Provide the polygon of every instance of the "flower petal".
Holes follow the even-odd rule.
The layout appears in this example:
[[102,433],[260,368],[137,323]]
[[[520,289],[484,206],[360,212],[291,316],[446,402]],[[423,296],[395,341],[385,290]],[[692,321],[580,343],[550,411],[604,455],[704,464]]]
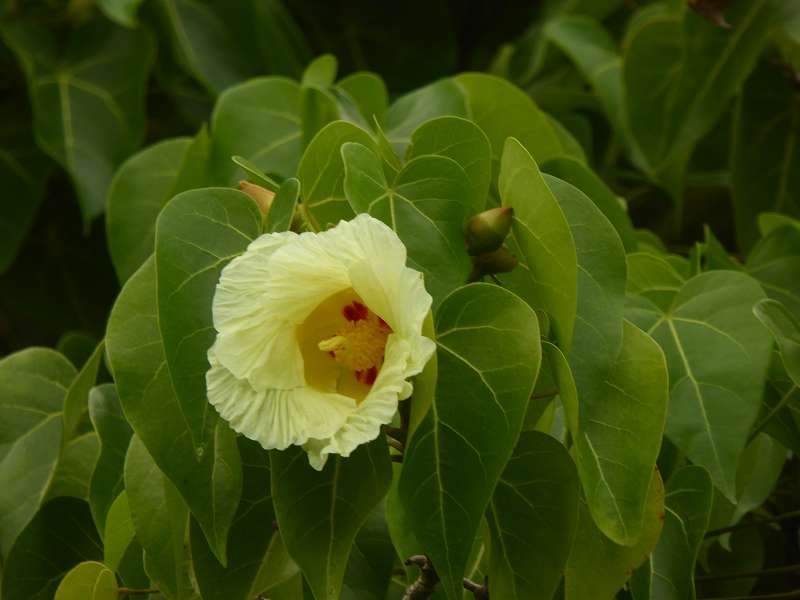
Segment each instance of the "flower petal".
[[360,256],[349,265],[349,277],[353,287],[373,312],[379,315],[391,326],[393,331],[405,337],[418,336],[425,318],[431,306],[432,298],[425,289],[422,274],[406,266],[406,249],[394,231],[380,221],[365,215],[361,215],[349,223],[349,232],[359,244]]
[[206,376],[209,401],[234,430],[258,442],[266,449],[284,449],[290,445],[302,445],[312,438],[322,438],[332,435],[343,426],[349,415],[357,408],[354,399],[339,394],[319,392],[311,388],[301,387],[285,390],[272,389],[258,392],[245,380],[238,379],[216,359],[214,347],[209,352],[211,367]]
[[409,342],[391,334],[387,343],[384,363],[369,393],[348,416],[346,420],[336,432],[325,438],[311,438],[304,446],[309,455],[309,462],[315,469],[322,470],[329,454],[338,454],[347,458],[359,445],[373,441],[380,433],[381,426],[391,422],[397,409],[399,399],[403,393],[410,393],[410,386],[406,380],[406,371],[410,348]]
[[[298,236],[293,233],[263,235],[250,244],[246,252],[233,260],[223,269],[214,298],[212,309],[214,326],[218,333],[215,348],[216,359],[239,379],[247,379],[256,389],[263,390],[271,387],[287,389],[303,384],[303,361],[294,339],[294,327],[267,309],[269,296],[268,283],[271,271],[270,262],[276,251],[296,240]],[[280,366],[268,365],[271,359],[280,359]]]

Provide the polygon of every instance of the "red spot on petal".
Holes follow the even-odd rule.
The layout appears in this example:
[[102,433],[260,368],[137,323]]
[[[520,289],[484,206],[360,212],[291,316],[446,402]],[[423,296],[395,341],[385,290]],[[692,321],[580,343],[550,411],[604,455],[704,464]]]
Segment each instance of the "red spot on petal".
[[380,327],[387,331],[392,331],[391,328],[386,321],[379,317],[378,318],[378,319]]
[[328,351],[328,355],[332,358],[336,358],[334,357],[336,356],[334,351]]
[[342,315],[349,321],[354,322],[367,319],[368,315],[368,310],[366,306],[356,301],[354,301],[342,308]]
[[355,375],[357,380],[361,383],[369,386],[373,385],[377,377],[378,372],[377,367],[374,366],[364,370],[355,371]]

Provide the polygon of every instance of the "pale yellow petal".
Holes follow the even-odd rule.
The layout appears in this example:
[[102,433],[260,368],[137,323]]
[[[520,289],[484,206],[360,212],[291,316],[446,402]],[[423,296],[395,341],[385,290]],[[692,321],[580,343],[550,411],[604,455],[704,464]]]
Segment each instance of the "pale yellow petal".
[[[245,253],[231,261],[223,270],[215,293],[212,308],[214,326],[218,333],[215,352],[218,360],[238,378],[248,380],[256,389],[263,390],[273,387],[286,389],[303,384],[303,361],[294,341],[294,326],[283,321],[280,315],[270,310],[268,283],[271,274],[270,263],[275,253],[281,248],[294,242],[298,236],[292,233],[267,234],[252,242]],[[272,364],[278,358],[278,364]]]
[[311,438],[304,446],[309,455],[309,462],[314,468],[322,469],[329,454],[336,454],[347,457],[359,446],[375,439],[380,433],[381,426],[391,422],[397,410],[399,397],[410,388],[405,376],[410,347],[408,342],[392,335],[387,342],[385,361],[371,390],[336,432],[324,438]]
[[206,375],[209,401],[234,430],[258,442],[266,449],[284,449],[291,445],[302,445],[312,438],[322,438],[332,435],[342,427],[351,413],[357,408],[354,399],[339,394],[319,392],[310,388],[302,387],[286,390],[275,390],[256,391],[246,380],[239,379],[217,361],[213,349],[209,353],[211,368]]

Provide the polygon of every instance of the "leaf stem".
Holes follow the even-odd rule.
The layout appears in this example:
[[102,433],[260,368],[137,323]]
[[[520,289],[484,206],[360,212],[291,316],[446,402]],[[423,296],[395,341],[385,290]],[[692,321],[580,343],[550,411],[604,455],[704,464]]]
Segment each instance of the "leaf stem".
[[753,527],[762,525],[800,517],[800,510],[789,512],[769,518],[760,519],[753,521],[748,521],[725,527],[707,531],[704,537],[707,538],[716,537],[730,532],[749,527]]

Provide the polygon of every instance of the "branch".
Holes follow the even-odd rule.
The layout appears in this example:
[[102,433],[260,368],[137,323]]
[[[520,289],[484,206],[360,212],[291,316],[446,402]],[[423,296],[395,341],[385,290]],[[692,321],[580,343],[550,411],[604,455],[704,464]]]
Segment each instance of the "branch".
[[414,564],[420,568],[420,574],[416,581],[410,586],[406,590],[402,600],[425,600],[431,597],[439,580],[438,576],[433,565],[428,557],[424,555],[417,555],[409,557],[405,562],[406,566]]
[[462,586],[467,590],[473,593],[474,598],[477,600],[490,600],[488,585],[488,576],[485,576],[483,585],[480,585],[468,579],[463,579]]

